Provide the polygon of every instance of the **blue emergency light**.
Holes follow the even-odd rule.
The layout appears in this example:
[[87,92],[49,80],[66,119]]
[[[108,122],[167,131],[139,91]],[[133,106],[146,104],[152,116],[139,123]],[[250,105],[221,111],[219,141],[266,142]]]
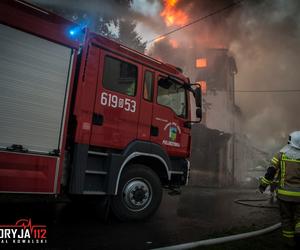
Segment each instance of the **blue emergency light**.
[[85,39],[86,25],[85,26],[81,26],[71,27],[67,32],[69,38],[73,40],[82,42],[83,43]]
[[72,37],[73,36],[76,34],[76,31],[72,29],[72,30],[69,31],[69,33]]

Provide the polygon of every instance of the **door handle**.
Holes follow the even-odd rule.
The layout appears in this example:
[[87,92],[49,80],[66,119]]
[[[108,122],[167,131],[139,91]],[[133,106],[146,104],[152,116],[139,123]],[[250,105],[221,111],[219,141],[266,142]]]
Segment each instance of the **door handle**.
[[153,136],[157,137],[159,134],[159,128],[154,126],[151,126],[150,131],[150,135]]
[[104,119],[103,115],[95,113],[93,113],[93,117],[92,122],[93,125],[97,125],[99,126],[103,125]]

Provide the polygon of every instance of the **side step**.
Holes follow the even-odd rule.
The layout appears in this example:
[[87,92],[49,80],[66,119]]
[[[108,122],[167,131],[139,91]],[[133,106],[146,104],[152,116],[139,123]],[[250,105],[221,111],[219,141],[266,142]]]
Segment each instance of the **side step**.
[[107,183],[108,170],[107,168],[108,162],[108,158],[109,154],[108,153],[93,151],[88,151],[87,165],[84,174],[85,172],[84,181],[84,187],[83,194],[90,195],[106,195]]
[[83,191],[83,194],[88,195],[105,195],[106,193],[105,192],[97,191]]
[[106,156],[108,156],[108,153],[93,151],[88,151],[88,154],[93,155]]
[[88,174],[102,175],[106,175],[107,173],[107,171],[100,171],[90,170],[86,170],[85,173]]

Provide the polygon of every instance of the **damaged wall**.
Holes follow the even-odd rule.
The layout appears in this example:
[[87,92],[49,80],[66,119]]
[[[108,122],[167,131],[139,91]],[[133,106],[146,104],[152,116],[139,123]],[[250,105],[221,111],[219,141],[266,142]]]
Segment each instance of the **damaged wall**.
[[191,163],[192,168],[191,181],[192,185],[209,186],[226,186],[234,184],[234,172],[235,164],[234,159],[235,127],[234,112],[235,108],[234,97],[234,76],[237,70],[232,56],[228,54],[228,50],[224,49],[208,49],[204,50],[198,50],[195,61],[200,59],[204,62],[195,72],[195,78],[197,82],[204,81],[207,86],[203,94],[205,105],[203,113],[205,119],[202,126],[193,125],[193,131],[192,158]]

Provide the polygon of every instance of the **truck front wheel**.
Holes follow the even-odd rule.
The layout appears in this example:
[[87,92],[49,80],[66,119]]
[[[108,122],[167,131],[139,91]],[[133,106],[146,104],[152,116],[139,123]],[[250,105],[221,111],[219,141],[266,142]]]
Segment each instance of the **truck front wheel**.
[[149,168],[143,165],[138,164],[134,164],[129,166],[124,171],[121,176],[118,188],[118,195],[113,197],[111,205],[112,210],[116,217],[123,221],[132,220],[140,220],[145,219],[153,215],[159,206],[161,202],[162,196],[162,186],[159,178],[155,172]]

